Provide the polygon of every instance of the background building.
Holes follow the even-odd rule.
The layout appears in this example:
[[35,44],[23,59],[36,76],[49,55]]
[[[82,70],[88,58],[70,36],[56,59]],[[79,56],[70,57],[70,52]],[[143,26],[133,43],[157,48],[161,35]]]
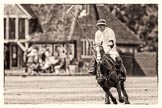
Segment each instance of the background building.
[[[93,4],[89,5],[74,5],[69,13],[66,11],[72,6],[69,4],[65,5],[59,4],[47,4],[49,5],[41,4],[17,4],[13,5],[7,4],[4,7],[4,51],[4,65],[5,69],[22,68],[24,65],[23,54],[26,49],[31,45],[35,45],[41,47],[44,45],[48,46],[54,56],[57,48],[57,47],[61,47],[63,52],[70,56],[70,65],[75,66],[75,71],[80,73],[87,74],[88,65],[93,55],[90,45],[86,38],[86,35],[89,39],[89,40],[93,45],[95,31],[97,30],[96,25],[97,20],[101,18],[105,18],[109,27],[113,29],[115,32],[117,40],[117,46],[128,72],[128,74],[135,74],[134,71],[137,70],[140,75],[144,74],[135,58],[135,55],[139,47],[143,43],[137,34],[130,30],[127,25],[120,21],[118,17],[113,12],[111,5],[106,4],[104,5],[97,5]],[[156,63],[154,63],[155,68]]]

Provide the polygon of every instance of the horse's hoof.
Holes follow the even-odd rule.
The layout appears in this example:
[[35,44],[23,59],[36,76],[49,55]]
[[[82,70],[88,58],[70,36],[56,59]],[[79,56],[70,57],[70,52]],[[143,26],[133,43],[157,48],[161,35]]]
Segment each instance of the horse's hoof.
[[108,98],[105,98],[105,104],[111,104]]
[[117,103],[116,99],[112,99],[113,104],[117,104]]
[[105,104],[112,104],[109,102],[105,102]]
[[123,103],[124,101],[124,99],[122,98],[118,100],[120,101],[119,102]]
[[114,102],[113,103],[113,104],[117,104],[117,101],[116,101]]
[[129,104],[131,103],[127,100],[126,102],[125,100],[125,104]]

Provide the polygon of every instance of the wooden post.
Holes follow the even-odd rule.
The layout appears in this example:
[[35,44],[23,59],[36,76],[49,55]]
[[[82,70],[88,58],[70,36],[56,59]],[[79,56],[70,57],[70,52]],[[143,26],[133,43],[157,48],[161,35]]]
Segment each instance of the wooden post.
[[9,38],[9,17],[7,15],[6,20],[6,39],[8,42]]
[[86,51],[85,47],[86,49],[85,45],[86,47],[85,42],[86,41],[81,41],[83,42],[83,55],[85,55],[85,49]]
[[18,21],[19,21],[18,16],[17,16],[15,20],[16,20],[15,25],[15,33],[16,37],[15,35],[16,38],[15,38],[18,42],[19,37],[19,33],[18,30],[19,32],[18,28],[18,24],[19,26]]
[[[19,27],[17,26],[19,26],[18,22],[19,24],[18,20],[19,22],[18,16],[16,16],[15,21],[15,39],[18,43],[19,39],[19,29],[18,31]],[[18,66],[16,67],[20,68],[20,62],[19,58],[20,60],[19,54],[20,56],[19,45],[17,50],[18,52],[17,51],[18,56],[17,60],[18,64],[17,62]]]
[[25,38],[27,41],[25,43],[25,49],[26,49],[23,55],[23,57],[25,65],[25,72],[28,72],[27,61],[27,50],[29,47],[28,38],[29,40],[29,19],[26,18],[25,21]]
[[[25,43],[25,49],[27,50],[29,46],[28,40],[29,36],[29,19],[25,19],[25,38],[27,41]],[[25,58],[24,56],[24,62],[26,62],[26,54],[27,52],[25,50],[24,54]]]
[[89,44],[87,40],[85,41],[86,43],[86,56],[87,56],[89,52],[88,53]]
[[25,19],[25,40],[26,38],[25,48],[28,49],[29,45],[28,41],[29,37],[29,19]]
[[25,19],[25,39],[27,40],[29,37],[29,19]]

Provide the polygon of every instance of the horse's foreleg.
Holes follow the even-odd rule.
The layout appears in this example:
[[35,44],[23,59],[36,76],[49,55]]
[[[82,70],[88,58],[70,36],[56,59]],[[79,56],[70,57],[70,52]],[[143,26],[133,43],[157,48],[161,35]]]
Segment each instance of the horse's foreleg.
[[97,81],[100,86],[100,88],[101,86],[105,93],[105,104],[110,104],[109,94],[108,90],[109,92],[109,88],[106,88],[105,85],[105,80],[103,79],[97,79]]
[[124,82],[121,82],[121,88],[122,92],[125,97],[125,104],[130,104],[130,102],[129,102],[127,93],[125,89]]
[[114,104],[117,104],[116,98],[114,97],[110,91],[108,91],[109,93],[109,95],[111,99]]
[[124,99],[121,94],[121,91],[120,80],[117,84],[117,90],[119,98],[119,102],[123,103],[124,101]]
[[105,102],[105,104],[110,104],[110,102],[109,95],[108,97],[106,93]]
[[109,89],[105,88],[107,87],[102,87],[105,93],[105,104],[110,104],[110,98],[109,100],[110,94],[109,93]]
[[105,104],[110,104],[110,100],[109,97],[110,97],[113,103],[116,104],[117,104],[116,98],[114,97],[113,96],[109,89],[108,90],[105,86],[103,89],[105,92],[105,96],[106,94],[105,99]]

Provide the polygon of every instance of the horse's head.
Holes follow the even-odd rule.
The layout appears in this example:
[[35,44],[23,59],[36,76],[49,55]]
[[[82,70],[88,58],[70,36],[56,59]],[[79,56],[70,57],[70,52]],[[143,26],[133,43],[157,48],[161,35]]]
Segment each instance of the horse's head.
[[105,53],[105,52],[102,45],[98,44],[97,44],[94,46],[96,59],[97,61],[101,61],[101,59]]
[[110,56],[111,55],[106,55],[102,45],[100,44],[96,44],[94,47],[96,60],[98,65],[97,66],[98,72],[101,72],[101,70],[104,76],[104,72],[106,74],[110,74],[108,73],[112,71],[115,69],[115,66]]

